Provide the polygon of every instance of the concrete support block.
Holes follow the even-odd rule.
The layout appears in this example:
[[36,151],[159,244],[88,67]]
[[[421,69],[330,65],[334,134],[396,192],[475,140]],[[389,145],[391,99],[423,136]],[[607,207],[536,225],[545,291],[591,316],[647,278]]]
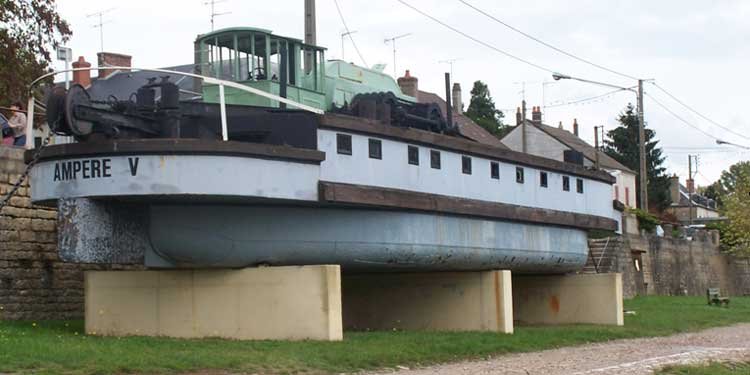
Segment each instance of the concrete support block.
[[251,268],[236,270],[103,271],[89,271],[85,273],[85,319],[86,331],[91,334],[165,336],[187,338],[220,337],[234,339],[327,340],[333,341],[342,340],[341,280],[339,265]]
[[604,274],[589,274],[534,276],[513,276],[513,306],[516,321],[529,324],[571,324],[582,323],[612,325],[622,326],[624,322],[623,314],[622,275],[618,273],[608,273]]
[[513,318],[510,271],[485,271],[483,272],[446,272],[348,275],[343,280],[344,326],[348,329],[356,329],[389,330],[394,329],[417,330],[486,331],[513,333]]

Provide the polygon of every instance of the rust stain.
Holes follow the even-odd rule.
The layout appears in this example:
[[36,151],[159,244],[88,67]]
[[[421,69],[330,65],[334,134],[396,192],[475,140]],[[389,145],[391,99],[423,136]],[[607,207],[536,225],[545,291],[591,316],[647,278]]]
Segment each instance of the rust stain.
[[549,302],[549,306],[552,312],[553,311],[555,313],[559,313],[560,307],[560,303],[558,297],[553,295],[553,296],[550,297]]

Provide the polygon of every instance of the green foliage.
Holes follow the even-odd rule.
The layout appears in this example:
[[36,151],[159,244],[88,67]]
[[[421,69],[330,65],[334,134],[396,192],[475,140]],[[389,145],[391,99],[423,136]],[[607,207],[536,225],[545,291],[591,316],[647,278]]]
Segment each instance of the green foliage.
[[[622,125],[606,133],[608,138],[604,140],[604,152],[619,162],[636,172],[636,201],[640,203],[640,176],[638,116],[633,106],[629,104],[619,115],[618,120]],[[657,147],[658,141],[654,140],[655,132],[647,127],[645,131],[647,161],[646,165],[648,184],[649,207],[654,206],[660,211],[665,209],[671,204],[671,198],[669,190],[669,178],[665,173],[666,169],[662,165],[665,159],[661,149]]]
[[[83,322],[26,322],[0,321],[0,373],[98,374],[113,373],[253,373],[276,374],[303,373],[349,373],[367,370],[459,361],[507,353],[535,351],[573,345],[627,338],[661,336],[750,321],[750,298],[734,297],[730,308],[707,307],[705,297],[660,297],[648,296],[623,301],[625,309],[636,311],[638,315],[625,315],[625,327],[593,325],[545,326],[516,326],[514,335],[483,332],[426,332],[422,331],[346,332],[344,342],[321,342],[245,341],[214,339],[193,340],[156,337],[103,337],[83,335]],[[675,312],[679,312],[679,319],[675,319]]]
[[60,18],[56,11],[55,0],[0,0],[0,50],[2,54],[0,61],[0,105],[6,106],[15,101],[25,102],[27,85],[34,79],[45,73],[51,60],[51,51],[62,42],[67,41],[72,33],[67,22]]
[[[733,175],[730,186],[732,191],[722,198],[724,208],[723,209],[728,221],[722,225],[721,236],[721,241],[726,251],[743,256],[750,256],[750,170],[739,168]],[[722,172],[722,181],[725,176]]]
[[712,362],[708,364],[668,366],[656,372],[657,375],[745,375],[750,374],[750,362],[746,361],[741,362]]
[[490,94],[488,86],[481,81],[475,81],[471,93],[471,98],[469,106],[464,114],[469,118],[492,134],[499,138],[503,136],[510,130],[510,126],[505,126],[502,121],[504,115],[502,111],[496,109],[495,104]]
[[655,229],[657,225],[661,224],[661,221],[654,215],[650,213],[640,209],[634,208],[630,208],[628,211],[636,215],[640,229],[646,230],[647,232],[652,233]]
[[704,188],[702,188],[700,192],[704,195],[717,201],[717,203],[720,209],[723,209],[726,196],[733,193],[736,189],[738,181],[742,178],[743,174],[746,175],[750,174],[750,161],[742,161],[730,166],[728,170],[723,171],[719,179],[712,184]]

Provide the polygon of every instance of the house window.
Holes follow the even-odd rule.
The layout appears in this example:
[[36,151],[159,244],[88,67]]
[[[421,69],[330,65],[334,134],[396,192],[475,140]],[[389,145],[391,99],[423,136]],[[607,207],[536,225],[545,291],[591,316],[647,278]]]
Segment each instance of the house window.
[[418,147],[414,146],[408,146],[408,163],[412,165],[419,165],[419,152]]
[[548,176],[546,172],[540,172],[540,186],[546,188],[548,187]]
[[563,191],[570,191],[570,178],[567,176],[563,176],[562,185]]
[[490,170],[491,178],[494,179],[499,179],[499,163],[495,162],[491,162],[490,165]]
[[519,183],[524,183],[524,169],[521,167],[516,167],[516,182]]
[[625,204],[628,206],[630,206],[629,195],[629,188],[627,187],[625,187]]
[[369,157],[373,159],[382,159],[382,144],[381,140],[369,138]]
[[337,154],[352,155],[352,139],[351,135],[343,134],[337,134]]
[[472,172],[472,162],[471,157],[467,156],[462,156],[462,172],[465,174],[471,174]]
[[584,191],[584,183],[583,179],[578,178],[577,180],[576,178],[576,187],[577,193],[581,193],[581,195]]
[[441,169],[441,155],[439,151],[435,150],[431,150],[430,155],[430,160],[431,168],[436,169]]

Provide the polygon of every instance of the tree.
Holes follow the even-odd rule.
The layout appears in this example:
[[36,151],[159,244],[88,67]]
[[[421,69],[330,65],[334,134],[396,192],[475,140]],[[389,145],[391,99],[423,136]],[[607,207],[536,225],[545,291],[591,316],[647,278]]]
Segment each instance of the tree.
[[469,106],[465,113],[466,116],[492,134],[499,138],[506,134],[510,128],[502,123],[504,116],[503,112],[496,109],[495,104],[491,96],[487,85],[481,81],[475,81],[471,93],[471,98]]
[[737,182],[743,177],[741,176],[750,174],[750,161],[743,161],[730,166],[728,170],[723,171],[719,179],[712,184],[704,188],[702,192],[704,195],[715,200],[720,208],[723,208],[723,201],[726,196],[734,192],[737,187]]
[[[604,139],[604,152],[619,162],[636,172],[636,198],[640,203],[640,174],[638,117],[632,104],[628,104],[624,111],[620,113],[617,120],[621,125],[607,133],[608,139]],[[648,184],[649,207],[653,206],[661,211],[668,207],[671,202],[669,187],[669,178],[665,173],[666,169],[662,165],[665,159],[662,155],[662,150],[657,147],[658,141],[654,140],[655,132],[647,128],[645,132],[646,144],[646,164]]]
[[[725,195],[723,199],[724,209],[725,214],[728,220],[724,223],[721,232],[722,236],[721,241],[726,251],[739,255],[750,256],[750,168],[742,166],[734,169],[732,183],[732,190]],[[735,167],[739,164],[748,164],[748,162],[735,164],[731,167]],[[724,177],[726,171],[722,173],[722,180]]]
[[6,106],[12,102],[25,100],[27,85],[33,80],[47,71],[51,58],[50,50],[66,41],[72,33],[67,22],[62,19],[57,13],[54,0],[0,0],[0,50],[3,56],[0,60],[0,105]]

